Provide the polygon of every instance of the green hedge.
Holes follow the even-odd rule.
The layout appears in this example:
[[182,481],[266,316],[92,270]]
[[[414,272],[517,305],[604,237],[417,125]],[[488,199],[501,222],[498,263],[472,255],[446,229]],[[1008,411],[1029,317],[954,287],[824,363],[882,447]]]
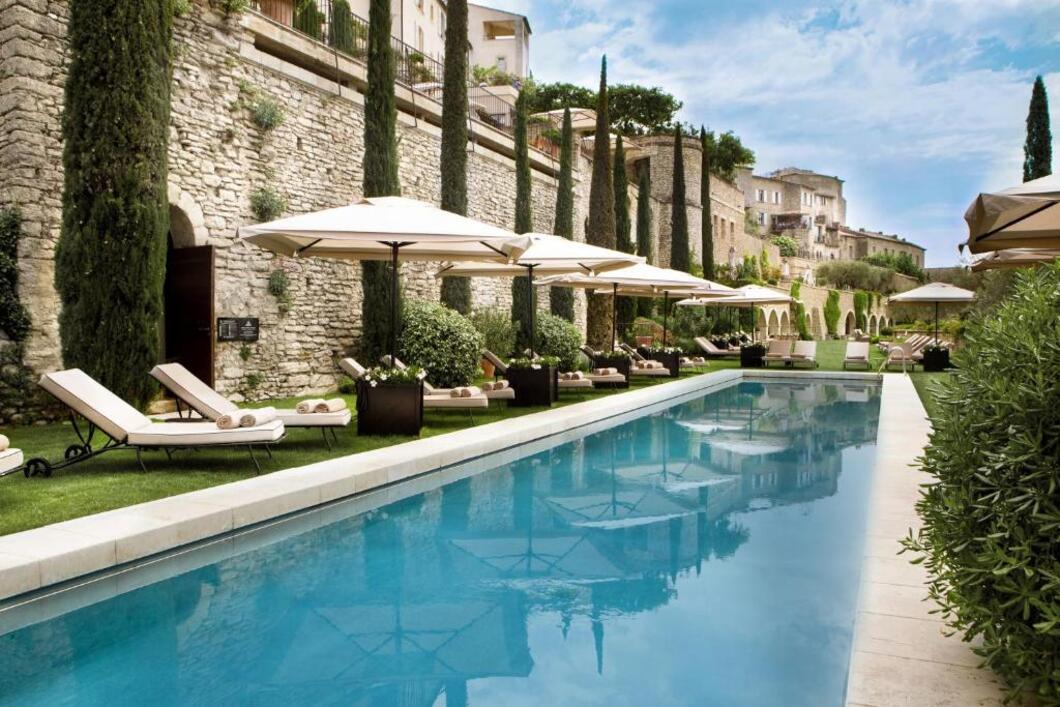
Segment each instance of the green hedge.
[[823,310],[823,314],[825,321],[827,334],[830,336],[837,336],[839,319],[841,314],[839,306],[840,295],[838,291],[829,290]]
[[582,343],[581,331],[573,324],[561,317],[549,314],[542,313],[538,315],[536,327],[536,352],[545,355],[559,357],[561,370],[568,371],[577,369],[580,359],[580,347]]
[[506,309],[497,307],[478,310],[472,314],[471,319],[473,324],[483,337],[484,347],[502,358],[508,357],[515,353],[515,344],[516,336],[515,327]]
[[483,337],[466,317],[440,304],[421,301],[405,302],[403,324],[399,344],[399,355],[405,364],[419,366],[427,370],[429,382],[439,387],[451,387],[469,385],[476,375],[483,345]]
[[1020,273],[1013,295],[992,314],[970,322],[962,349],[955,354],[956,370],[933,389],[937,409],[933,432],[923,458],[923,468],[936,482],[925,487],[917,507],[924,527],[904,544],[919,554],[930,575],[930,594],[939,603],[949,626],[983,645],[975,650],[1006,680],[1013,693],[1033,692],[1041,704],[1060,705],[1060,412],[1060,265],[1055,264]]

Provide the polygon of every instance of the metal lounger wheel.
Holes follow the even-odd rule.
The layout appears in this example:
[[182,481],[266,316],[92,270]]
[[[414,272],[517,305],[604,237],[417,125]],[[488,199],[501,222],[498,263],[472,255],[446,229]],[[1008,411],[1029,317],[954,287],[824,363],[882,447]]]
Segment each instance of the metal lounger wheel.
[[52,466],[48,461],[42,458],[36,458],[28,460],[23,469],[24,477],[29,478],[36,476],[42,476],[48,479],[52,474]]

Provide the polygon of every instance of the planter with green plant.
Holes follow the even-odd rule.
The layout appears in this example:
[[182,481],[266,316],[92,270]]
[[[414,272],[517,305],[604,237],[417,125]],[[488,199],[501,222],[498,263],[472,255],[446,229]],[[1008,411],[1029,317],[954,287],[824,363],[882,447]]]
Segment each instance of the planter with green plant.
[[626,386],[621,387],[628,387],[628,383],[631,367],[631,358],[629,354],[623,351],[616,350],[611,352],[600,352],[593,357],[592,366],[594,369],[607,368],[614,368],[626,378],[627,382]]
[[654,342],[651,346],[638,347],[638,353],[646,359],[657,361],[670,371],[670,377],[675,378],[680,377],[680,360],[683,354],[682,348],[675,346],[665,346]]
[[380,367],[369,369],[357,382],[357,407],[358,435],[400,435],[419,436],[423,422],[423,381],[427,374],[422,369],[414,366],[403,369]]
[[515,397],[509,404],[516,407],[543,406],[548,407],[558,399],[558,369],[559,359],[552,356],[544,356],[536,359],[524,358],[513,359],[509,362],[506,377],[515,392]]
[[948,348],[944,346],[932,344],[923,348],[922,353],[923,357],[921,362],[925,372],[936,372],[943,371],[950,367],[950,353]]
[[740,362],[742,368],[761,368],[764,364],[764,358],[766,351],[765,345],[760,343],[742,344],[740,351]]

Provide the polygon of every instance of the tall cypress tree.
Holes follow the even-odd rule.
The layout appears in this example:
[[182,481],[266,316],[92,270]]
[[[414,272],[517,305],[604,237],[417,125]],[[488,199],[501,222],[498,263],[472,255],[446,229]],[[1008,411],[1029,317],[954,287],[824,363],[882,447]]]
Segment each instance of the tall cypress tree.
[[[650,166],[648,160],[643,160],[638,163],[638,195],[636,221],[636,235],[637,255],[645,258],[648,263],[652,263],[654,259],[652,244],[652,226]],[[654,309],[654,301],[650,298],[637,298],[637,312],[639,316],[651,317]]]
[[710,152],[705,127],[701,126],[700,138],[701,150],[701,188],[700,192],[702,211],[701,240],[702,258],[704,277],[708,279],[714,277],[714,253],[711,194],[710,189],[710,171],[711,167]]
[[167,189],[167,148],[170,106],[172,6],[170,0],[70,0],[68,31],[70,62],[65,88],[65,107],[62,120],[64,181],[62,224],[56,259],[55,282],[62,304],[59,320],[64,365],[83,369],[120,396],[139,406],[149,401],[154,389],[145,373],[158,361],[169,216]]
[[[366,197],[398,195],[400,191],[396,134],[396,105],[394,93],[395,63],[391,48],[391,25],[390,0],[371,0],[369,11],[369,26],[367,67],[368,73],[365,97],[364,162],[363,190]],[[390,285],[391,269],[389,262],[367,261],[362,264],[362,340],[361,351],[366,360],[374,361],[389,348],[391,293]]]
[[683,137],[680,125],[675,129],[674,140],[673,173],[671,211],[671,239],[670,268],[686,272],[690,271],[689,254],[689,238],[686,199],[686,191],[683,148]]
[[[572,168],[573,154],[573,133],[571,113],[569,107],[564,110],[560,149],[560,167],[557,190],[554,233],[568,239],[573,239],[574,196]],[[552,287],[550,291],[550,307],[552,314],[574,322],[574,301],[572,288]]]
[[[467,87],[468,13],[467,0],[449,0],[447,10],[447,23],[445,41],[445,57],[442,105],[441,168],[441,209],[467,216],[467,182],[468,94]],[[466,277],[444,277],[441,286],[441,299],[444,304],[463,314],[471,313],[471,279]]]
[[[590,188],[590,200],[586,234],[586,240],[589,244],[615,249],[616,233],[611,163],[606,57],[602,58],[593,151],[593,166]],[[612,302],[610,295],[593,295],[588,298],[587,337],[590,345],[596,347],[610,347]]]
[[1034,83],[1027,121],[1026,119],[1027,135],[1024,150],[1025,156],[1023,174],[1024,182],[1050,175],[1052,157],[1050,124],[1047,94],[1042,77],[1038,75]]
[[[518,234],[527,233],[533,231],[532,213],[531,175],[529,161],[527,138],[527,90],[521,90],[517,98],[514,125],[514,138],[516,181],[515,226],[514,231]],[[533,295],[528,277],[513,277],[512,288],[512,320],[517,323],[516,332],[516,345],[518,351],[530,346],[530,336],[531,324],[528,314]]]
[[[629,212],[628,182],[625,163],[625,153],[622,136],[618,135],[614,158],[613,176],[614,201],[616,233],[616,249],[623,252],[630,253],[634,252],[631,236],[631,224]],[[632,323],[636,313],[636,305],[635,298],[629,297],[619,297],[615,303],[617,323],[619,332],[625,331]]]

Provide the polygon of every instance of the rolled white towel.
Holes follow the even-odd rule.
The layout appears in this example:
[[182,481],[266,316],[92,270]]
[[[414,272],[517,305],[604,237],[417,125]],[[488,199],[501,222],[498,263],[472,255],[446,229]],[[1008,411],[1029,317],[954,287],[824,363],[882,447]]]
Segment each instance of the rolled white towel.
[[224,414],[217,418],[216,424],[219,429],[235,429],[240,427],[240,423],[243,413],[248,411],[241,410],[237,410],[232,413]]
[[561,372],[559,376],[561,380],[571,380],[571,373],[567,372]]
[[570,373],[570,380],[584,380],[585,376],[581,371],[575,371]]
[[4,435],[0,434],[0,451],[6,451],[10,446],[10,441],[8,437]]
[[502,379],[495,382],[493,389],[494,391],[503,390],[509,387],[510,383],[506,380]]
[[308,399],[298,403],[296,407],[296,412],[300,414],[311,414],[315,412],[317,405],[325,402],[324,399]]
[[450,390],[450,397],[454,398],[458,398],[465,397],[464,392],[467,389],[463,387],[455,387]]
[[607,375],[607,368],[597,368],[592,371],[593,375],[602,376]]
[[482,389],[476,386],[470,386],[462,389],[462,397],[470,397],[482,394]]
[[313,409],[313,413],[329,413],[338,412],[346,409],[347,405],[345,400],[340,398],[330,399],[322,400],[315,405]]
[[263,407],[265,408],[243,410],[239,418],[239,427],[254,427],[274,420],[277,416],[275,407]]
[[494,383],[488,381],[483,383],[481,387],[483,391],[488,392],[495,390]]

